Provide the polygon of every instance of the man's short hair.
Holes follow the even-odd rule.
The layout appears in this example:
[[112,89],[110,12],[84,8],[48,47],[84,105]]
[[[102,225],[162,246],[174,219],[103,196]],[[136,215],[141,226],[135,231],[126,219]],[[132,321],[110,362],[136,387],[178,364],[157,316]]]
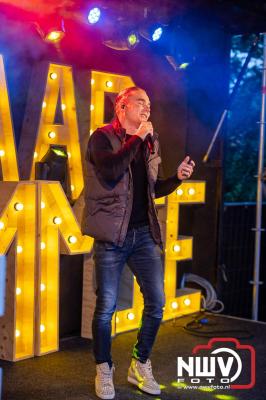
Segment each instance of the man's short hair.
[[117,115],[118,108],[122,102],[123,103],[133,92],[140,90],[144,90],[142,88],[135,86],[131,86],[133,87],[126,88],[119,92],[115,100],[115,114]]

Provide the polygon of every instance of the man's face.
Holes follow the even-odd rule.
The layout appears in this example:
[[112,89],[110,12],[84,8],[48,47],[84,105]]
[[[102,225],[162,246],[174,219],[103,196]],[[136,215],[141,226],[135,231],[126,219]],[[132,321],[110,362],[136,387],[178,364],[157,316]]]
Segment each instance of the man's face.
[[144,122],[148,120],[150,115],[150,102],[149,98],[144,90],[138,90],[130,94],[125,101],[124,116],[127,121],[131,124],[138,128],[141,122]]

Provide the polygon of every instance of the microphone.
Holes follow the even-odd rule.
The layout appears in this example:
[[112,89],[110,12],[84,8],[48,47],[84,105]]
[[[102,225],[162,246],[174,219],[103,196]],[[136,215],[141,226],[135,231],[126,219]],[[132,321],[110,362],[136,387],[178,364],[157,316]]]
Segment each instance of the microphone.
[[150,152],[150,154],[155,154],[154,142],[154,138],[152,134],[148,133],[145,139],[146,142]]

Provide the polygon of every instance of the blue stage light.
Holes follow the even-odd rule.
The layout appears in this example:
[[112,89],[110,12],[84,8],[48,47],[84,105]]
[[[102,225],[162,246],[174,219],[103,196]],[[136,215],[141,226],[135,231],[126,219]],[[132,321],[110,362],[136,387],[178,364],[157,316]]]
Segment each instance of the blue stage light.
[[88,21],[90,24],[94,24],[98,22],[100,18],[101,14],[101,10],[97,7],[96,7],[92,9],[91,9],[88,14]]
[[155,41],[159,40],[161,38],[163,31],[162,27],[157,27],[154,31],[152,35],[152,40]]

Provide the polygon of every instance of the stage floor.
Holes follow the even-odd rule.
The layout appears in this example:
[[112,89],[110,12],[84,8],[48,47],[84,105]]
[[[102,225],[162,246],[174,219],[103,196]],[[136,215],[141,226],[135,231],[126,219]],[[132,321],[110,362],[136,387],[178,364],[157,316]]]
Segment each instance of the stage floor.
[[[191,335],[182,328],[193,319],[192,315],[162,324],[151,357],[154,374],[158,382],[163,385],[162,394],[154,397],[144,394],[127,383],[126,377],[129,364],[131,351],[136,339],[136,331],[118,335],[113,341],[113,360],[116,366],[115,377],[116,399],[121,400],[149,399],[153,398],[157,400],[209,400],[213,399],[230,400],[266,400],[265,388],[266,376],[266,353],[265,349],[266,333],[266,324],[231,317],[207,315],[209,322],[206,326],[200,329],[198,333],[210,331],[210,337],[238,337],[241,344],[254,346],[256,353],[256,382],[254,387],[248,390],[242,389],[234,389],[224,390],[216,389],[211,392],[202,391],[198,389],[191,389],[177,388],[177,356],[187,357],[192,355],[192,350],[196,345],[207,344],[210,338]],[[59,352],[14,363],[0,361],[3,377],[2,400],[87,400],[98,399],[94,394],[94,380],[95,368],[93,360],[91,340],[79,338],[70,338],[61,341]],[[245,360],[242,367],[245,375]]]

